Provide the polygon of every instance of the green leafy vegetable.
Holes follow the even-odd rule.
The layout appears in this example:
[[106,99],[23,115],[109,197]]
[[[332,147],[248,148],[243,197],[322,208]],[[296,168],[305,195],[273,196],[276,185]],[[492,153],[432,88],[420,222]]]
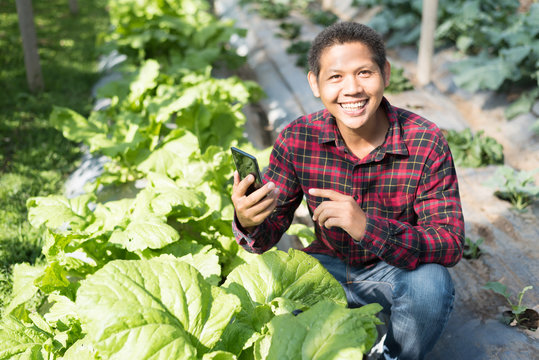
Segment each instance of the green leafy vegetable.
[[227,276],[227,280],[223,286],[237,295],[245,306],[244,309],[252,307],[253,303],[264,304],[270,303],[274,298],[281,297],[300,301],[306,306],[311,306],[321,299],[330,299],[342,305],[347,304],[343,288],[326,269],[313,257],[299,250],[290,249],[288,254],[280,251],[269,251],[254,259],[248,264],[240,266]]
[[290,313],[296,309],[306,309],[323,300],[330,300],[343,306],[347,304],[346,298],[343,288],[323,266],[314,258],[301,251],[290,249],[288,254],[281,251],[269,251],[253,259],[247,264],[239,266],[229,274],[226,281],[223,285],[229,292],[238,296],[242,304],[242,308],[228,332],[224,336],[223,342],[225,349],[237,352],[250,346],[260,335],[264,324],[276,314],[285,313]]
[[7,316],[2,321],[0,328],[0,359],[43,359],[48,358],[49,351],[45,350],[45,343],[50,340],[51,336],[33,324],[27,325],[12,316]]
[[523,320],[527,320],[522,317],[522,315],[527,310],[527,306],[522,305],[522,300],[525,293],[529,290],[533,289],[533,286],[526,286],[518,293],[517,297],[518,301],[515,303],[511,301],[511,295],[505,285],[499,282],[488,282],[484,287],[485,289],[490,290],[496,293],[501,295],[505,298],[511,309],[511,313],[513,314],[514,318],[519,325]]
[[[212,76],[211,62],[233,59],[225,43],[236,30],[230,24],[217,21],[207,10],[207,3],[201,0],[121,0],[109,2],[114,30],[107,37],[117,49],[128,54],[129,60],[119,69],[123,78],[100,89],[99,96],[109,98],[111,106],[84,117],[67,108],[55,107],[49,120],[68,138],[86,144],[94,155],[107,157],[104,172],[96,181],[85,188],[88,194],[69,199],[60,195],[30,198],[27,204],[31,225],[43,230],[45,265],[37,267],[26,265],[16,268],[15,296],[0,327],[0,357],[86,359],[162,358],[179,359],[226,360],[252,358],[256,342],[268,334],[268,324],[276,316],[306,312],[322,300],[345,307],[346,299],[341,285],[313,258],[302,252],[271,252],[260,256],[247,253],[235,241],[231,226],[234,213],[229,194],[232,186],[232,162],[229,147],[238,145],[259,157],[261,167],[267,165],[270,149],[256,150],[243,137],[244,114],[240,111],[246,103],[257,99],[261,92],[258,85],[235,78],[217,79]],[[347,352],[358,353],[370,343],[363,341]],[[370,335],[371,321],[362,325]]]
[[445,131],[445,136],[448,142],[456,165],[466,167],[479,167],[494,164],[503,164],[504,159],[503,148],[494,138],[488,136],[484,136],[484,131],[480,130],[474,135],[469,128],[459,132],[455,130],[451,130]]
[[518,210],[523,210],[539,197],[539,187],[535,185],[534,174],[539,170],[533,171],[518,171],[506,166],[504,166],[499,168],[493,176],[485,183],[488,185],[498,187],[494,194],[501,199],[511,202],[514,208]]
[[211,64],[221,58],[229,60],[229,65],[235,65],[239,57],[225,47],[226,42],[232,34],[241,32],[225,21],[218,22],[210,11],[208,2],[203,0],[158,1],[152,0],[114,0],[108,2],[108,8],[114,31],[107,35],[106,40],[113,42],[121,52],[140,59],[167,59],[174,56],[186,67],[196,69]]
[[267,326],[267,333],[255,343],[255,359],[265,360],[280,359],[361,359],[370,349],[374,344],[377,338],[376,324],[381,323],[375,316],[382,308],[379,304],[373,304],[354,309],[350,309],[332,302],[321,301],[308,310],[296,316],[289,314],[278,315],[271,320]]
[[467,259],[477,259],[482,253],[480,247],[480,245],[484,242],[484,238],[480,238],[476,241],[471,240],[470,238],[466,237],[465,240],[464,250],[463,253],[463,257]]
[[[42,267],[37,267],[24,263],[20,264],[15,264],[13,268],[13,284],[12,297],[11,301],[4,310],[4,314],[9,314],[16,310],[17,308],[22,306],[24,308],[25,304],[35,297],[36,293],[38,292],[38,288],[34,284],[35,279],[41,275],[43,271]],[[18,311],[23,312],[31,309],[21,309]],[[19,317],[25,317],[24,315]]]
[[289,228],[286,233],[290,235],[297,236],[300,241],[304,247],[306,247],[315,239],[315,235],[313,227],[310,227],[306,225],[302,224],[292,224]]
[[169,259],[152,259],[148,260],[111,262],[83,282],[78,292],[76,304],[80,314],[83,328],[87,333],[100,355],[109,358],[148,358],[155,357],[181,359],[190,359],[208,352],[212,349],[219,339],[221,334],[239,308],[241,302],[233,295],[227,294],[221,289],[208,284],[196,269],[182,261]]
[[389,86],[384,90],[390,93],[398,93],[410,90],[413,90],[413,86],[410,81],[410,80],[405,77],[404,73],[404,69],[394,66],[391,67],[390,81]]

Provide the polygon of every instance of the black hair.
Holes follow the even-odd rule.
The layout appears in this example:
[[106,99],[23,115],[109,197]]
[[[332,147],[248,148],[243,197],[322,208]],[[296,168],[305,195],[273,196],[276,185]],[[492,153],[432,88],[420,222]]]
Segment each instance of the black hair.
[[323,51],[328,48],[334,45],[349,43],[354,42],[359,42],[367,46],[371,51],[374,61],[379,67],[383,76],[386,59],[386,55],[385,46],[382,37],[373,29],[363,24],[354,22],[338,22],[326,28],[319,33],[314,40],[311,45],[308,56],[308,61],[310,70],[318,78],[320,71],[320,58]]

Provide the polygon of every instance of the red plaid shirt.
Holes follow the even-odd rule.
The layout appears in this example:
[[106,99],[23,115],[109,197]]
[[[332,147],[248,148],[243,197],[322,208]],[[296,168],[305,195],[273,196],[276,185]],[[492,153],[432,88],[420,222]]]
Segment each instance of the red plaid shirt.
[[264,182],[273,181],[280,190],[277,208],[252,234],[246,234],[234,220],[233,229],[238,243],[250,252],[262,253],[277,243],[293,219],[294,213],[304,196],[311,214],[324,199],[308,194],[310,188],[330,189],[352,196],[364,211],[367,219],[365,236],[357,242],[341,228],[325,229],[315,224],[316,239],[304,250],[311,253],[320,253],[338,257],[352,265],[370,266],[381,260],[400,268],[413,269],[420,263],[437,263],[447,266],[454,266],[461,259],[464,239],[464,225],[456,175],[452,157],[447,142],[436,125],[413,113],[393,106],[384,98],[382,104],[388,116],[389,128],[384,144],[360,160],[348,151],[336,125],[335,118],[326,110],[301,117],[289,124],[278,136],[271,155],[269,167],[264,175]]

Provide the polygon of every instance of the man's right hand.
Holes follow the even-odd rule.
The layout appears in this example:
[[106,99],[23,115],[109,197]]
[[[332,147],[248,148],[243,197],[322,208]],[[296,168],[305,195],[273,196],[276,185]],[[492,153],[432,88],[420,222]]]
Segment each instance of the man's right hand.
[[253,175],[249,175],[240,181],[239,173],[235,170],[234,175],[234,183],[232,193],[232,201],[235,208],[237,218],[240,224],[247,232],[251,232],[269,216],[276,206],[279,193],[279,189],[276,188],[274,182],[269,182],[246,197],[246,192],[250,185],[255,181]]

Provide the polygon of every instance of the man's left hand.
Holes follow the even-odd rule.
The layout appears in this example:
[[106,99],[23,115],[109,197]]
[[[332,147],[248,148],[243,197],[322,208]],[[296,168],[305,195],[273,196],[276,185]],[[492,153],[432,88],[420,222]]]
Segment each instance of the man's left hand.
[[320,226],[329,229],[333,227],[340,227],[350,235],[353,239],[358,240],[362,239],[365,232],[366,222],[366,218],[365,214],[353,197],[339,193],[333,190],[313,188],[309,190],[309,194],[315,196],[330,199],[324,201],[314,210],[313,217],[313,221],[318,222]]

